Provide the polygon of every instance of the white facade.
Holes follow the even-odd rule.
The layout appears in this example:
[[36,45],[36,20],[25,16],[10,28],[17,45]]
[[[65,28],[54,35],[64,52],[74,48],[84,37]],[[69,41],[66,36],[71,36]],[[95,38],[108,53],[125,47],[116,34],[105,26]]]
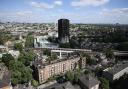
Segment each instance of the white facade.
[[19,57],[20,53],[19,51],[11,50],[9,50],[9,52],[13,57],[17,59]]
[[58,44],[52,43],[48,41],[47,42],[48,36],[35,36],[34,39],[34,47],[37,48],[58,48]]

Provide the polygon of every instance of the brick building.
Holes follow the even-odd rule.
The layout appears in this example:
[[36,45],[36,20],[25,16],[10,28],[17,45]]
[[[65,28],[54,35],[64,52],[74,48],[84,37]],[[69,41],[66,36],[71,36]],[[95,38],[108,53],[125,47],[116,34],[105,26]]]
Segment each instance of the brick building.
[[78,68],[78,64],[79,65],[81,65],[79,67],[83,68],[85,68],[86,63],[86,59],[85,58],[81,58],[77,56],[78,57],[72,57],[65,59],[52,61],[51,63],[44,63],[41,61],[36,61],[34,64],[36,72],[35,70],[35,72],[37,76],[37,78],[39,82],[40,83],[44,83],[45,82],[51,77],[55,75],[63,74],[70,70],[74,70],[74,69]]

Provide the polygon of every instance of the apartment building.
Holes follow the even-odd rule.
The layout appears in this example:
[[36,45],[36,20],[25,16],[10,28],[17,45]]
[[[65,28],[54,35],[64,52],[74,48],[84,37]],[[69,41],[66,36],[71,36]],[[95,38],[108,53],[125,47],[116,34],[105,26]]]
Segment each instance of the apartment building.
[[126,73],[127,75],[128,73],[128,63],[126,62],[127,63],[123,63],[117,64],[112,67],[108,68],[103,71],[103,76],[108,79],[108,80],[112,82],[114,80],[118,79]]
[[75,57],[71,57],[67,59],[65,59],[52,61],[51,63],[44,63],[40,61],[36,61],[34,64],[36,71],[35,73],[37,74],[37,78],[39,82],[39,83],[43,83],[47,81],[49,78],[55,75],[63,74],[70,70],[75,70],[77,67],[78,69],[78,65],[81,65],[79,67],[83,68],[85,68],[86,62],[86,58]]

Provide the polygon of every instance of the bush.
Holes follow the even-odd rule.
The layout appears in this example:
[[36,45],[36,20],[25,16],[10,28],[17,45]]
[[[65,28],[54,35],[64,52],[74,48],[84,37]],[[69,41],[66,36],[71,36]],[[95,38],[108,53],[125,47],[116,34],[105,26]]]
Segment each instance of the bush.
[[109,89],[109,81],[106,79],[102,77],[99,78],[99,79],[101,83],[100,85],[101,89]]
[[2,57],[2,62],[4,62],[7,67],[9,66],[9,62],[12,60],[14,60],[14,57],[10,54],[4,54]]
[[21,51],[23,50],[23,46],[22,43],[15,43],[14,45],[14,49]]
[[32,86],[36,87],[37,85],[38,87],[38,81],[37,81],[33,79],[31,82]]

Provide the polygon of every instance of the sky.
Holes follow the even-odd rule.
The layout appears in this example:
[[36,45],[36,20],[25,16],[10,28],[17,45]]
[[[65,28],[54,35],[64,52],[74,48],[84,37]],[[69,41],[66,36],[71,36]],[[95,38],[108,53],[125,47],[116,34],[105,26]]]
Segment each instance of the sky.
[[57,20],[61,18],[65,18],[69,19],[72,23],[113,23],[128,24],[128,0],[0,0],[0,21],[19,22],[28,22],[35,23],[33,22],[42,23],[57,22]]

